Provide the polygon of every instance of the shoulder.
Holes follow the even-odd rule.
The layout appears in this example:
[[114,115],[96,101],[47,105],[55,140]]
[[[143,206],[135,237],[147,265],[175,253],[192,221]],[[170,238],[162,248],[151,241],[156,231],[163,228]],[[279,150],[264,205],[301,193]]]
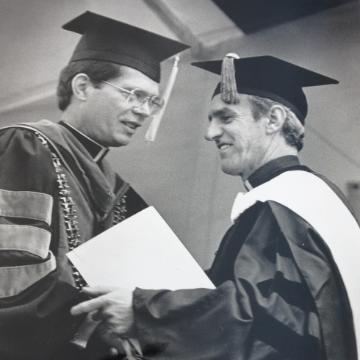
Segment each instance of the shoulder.
[[254,205],[250,207],[237,219],[236,224],[240,224],[242,228],[246,223],[248,227],[253,226],[259,226],[260,229],[268,229],[268,226],[273,226],[282,227],[283,225],[288,226],[291,224],[300,225],[304,227],[308,227],[308,225],[301,217],[291,210],[285,206],[275,201],[269,200],[265,201],[257,201]]
[[35,132],[27,128],[24,128],[20,126],[15,126],[9,127],[0,128],[0,148],[5,150],[11,148],[15,148],[22,149],[26,152],[31,153],[31,150],[37,149],[42,149],[43,147],[41,143],[35,133]]
[[1,128],[0,131],[0,156],[4,158],[8,157],[17,159],[20,163],[24,163],[26,161],[31,161],[32,158],[39,157],[43,159],[41,160],[51,159],[49,150],[46,148],[34,131],[26,128],[17,127]]
[[38,138],[37,133],[42,135],[53,141],[55,141],[60,138],[62,138],[63,134],[67,132],[65,128],[58,123],[47,120],[39,120],[41,121],[24,123],[9,125],[11,126],[0,127],[0,136],[2,139],[6,139],[10,138],[15,139],[19,139],[23,141],[31,141]]
[[275,247],[284,240],[300,245],[308,238],[309,234],[315,232],[311,225],[297,214],[285,206],[277,202],[268,200],[263,202],[258,201],[241,215],[230,230],[232,236],[242,237],[246,236],[247,240],[251,239],[251,242],[262,243],[264,247],[272,243]]
[[301,226],[307,228],[310,226],[304,219],[295,212],[287,207],[275,201],[266,201],[263,206],[263,213],[265,213],[269,216],[273,217],[274,220],[281,226],[285,224],[287,226],[294,225]]
[[341,200],[351,212],[355,218],[355,216],[354,212],[348,200],[345,195],[336,184],[329,179],[325,176],[321,174],[314,172],[313,174],[318,177],[325,182],[328,186]]
[[21,189],[25,186],[30,190],[34,191],[45,190],[45,192],[51,192],[55,178],[50,152],[42,143],[33,131],[23,128],[10,127],[0,129],[0,160],[1,164],[0,183],[2,189]]

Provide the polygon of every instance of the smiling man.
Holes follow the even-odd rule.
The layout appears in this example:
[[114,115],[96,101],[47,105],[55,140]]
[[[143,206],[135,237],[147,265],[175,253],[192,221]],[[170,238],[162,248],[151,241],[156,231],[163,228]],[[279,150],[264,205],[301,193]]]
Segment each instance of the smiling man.
[[297,156],[303,145],[305,119],[307,114],[307,103],[303,87],[338,83],[335,80],[271,56],[236,59],[228,55],[223,61],[194,63],[199,67],[223,76],[211,100],[206,139],[215,143],[219,153],[222,170],[228,174],[241,177],[249,192],[237,196],[232,211],[232,225],[225,235],[208,274],[216,286],[216,290],[198,289],[170,291],[165,290],[121,289],[106,293],[101,289],[86,289],[87,294],[100,296],[78,305],[71,310],[74,315],[95,311],[103,321],[102,326],[116,347],[116,340],[123,334],[137,336],[147,359],[196,360],[346,360],[357,360],[356,336],[359,332],[359,320],[360,284],[355,274],[360,250],[360,229],[336,187],[326,179],[300,164]]
[[8,127],[0,130],[0,331],[0,358],[4,360],[57,359],[61,360],[82,359],[82,351],[72,343],[80,323],[70,316],[69,307],[81,299],[80,290],[84,284],[81,277],[68,261],[65,255],[68,251],[147,206],[143,199],[118,175],[114,173],[104,158],[110,147],[127,146],[140,126],[161,108],[162,102],[159,96],[160,62],[185,49],[186,45],[130,25],[91,12],[86,12],[65,25],[64,29],[78,33],[82,35],[69,63],[61,72],[57,91],[59,108],[63,111],[61,121],[57,123],[46,120]]

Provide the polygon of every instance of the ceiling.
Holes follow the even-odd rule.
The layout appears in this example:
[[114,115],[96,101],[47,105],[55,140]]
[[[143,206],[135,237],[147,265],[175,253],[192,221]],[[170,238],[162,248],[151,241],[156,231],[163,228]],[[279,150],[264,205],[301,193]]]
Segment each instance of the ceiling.
[[212,0],[239,28],[245,33],[250,33],[283,23],[292,20],[309,15],[357,0],[270,0]]
[[[67,62],[78,39],[77,35],[61,30],[62,24],[86,10],[91,10],[109,16],[116,14],[117,18],[166,36],[181,40],[191,45],[190,60],[214,57],[234,41],[245,40],[241,43],[245,45],[247,40],[244,34],[296,18],[355,0],[211,0],[108,0],[104,1],[94,0],[11,0],[0,0],[0,43],[1,49],[0,66],[1,70],[0,87],[0,113],[8,112],[54,95],[58,73]],[[252,42],[257,40],[252,38]]]

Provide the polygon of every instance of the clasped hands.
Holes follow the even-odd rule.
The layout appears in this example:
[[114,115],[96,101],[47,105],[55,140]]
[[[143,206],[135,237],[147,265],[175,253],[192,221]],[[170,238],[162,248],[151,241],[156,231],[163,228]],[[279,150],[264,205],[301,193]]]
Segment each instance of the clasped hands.
[[112,352],[116,354],[116,349],[121,348],[121,336],[131,337],[134,320],[132,305],[132,295],[133,289],[114,288],[106,287],[87,287],[83,289],[84,293],[94,298],[83,302],[71,308],[71,314],[75,316],[83,314],[90,314],[92,319],[99,322],[97,331],[106,343],[112,347]]

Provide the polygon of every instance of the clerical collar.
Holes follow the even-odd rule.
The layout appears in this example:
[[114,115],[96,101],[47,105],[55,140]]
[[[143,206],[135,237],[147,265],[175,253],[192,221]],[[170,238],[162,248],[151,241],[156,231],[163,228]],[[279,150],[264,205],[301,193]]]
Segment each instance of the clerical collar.
[[301,164],[297,156],[292,155],[288,155],[270,161],[259,168],[252,174],[249,177],[244,183],[247,190],[249,190],[264,183],[268,181],[274,177],[286,171],[291,170],[302,170],[309,171],[309,169]]
[[93,158],[94,162],[100,162],[98,161],[102,160],[109,150],[109,149],[101,145],[71,125],[63,121],[60,121],[59,124],[67,128],[80,142],[86,149]]

